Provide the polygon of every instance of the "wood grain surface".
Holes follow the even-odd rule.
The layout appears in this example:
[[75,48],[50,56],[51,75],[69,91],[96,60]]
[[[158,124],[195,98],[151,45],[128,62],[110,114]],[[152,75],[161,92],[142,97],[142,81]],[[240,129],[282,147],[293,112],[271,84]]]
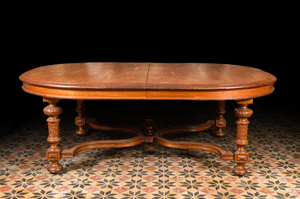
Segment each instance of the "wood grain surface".
[[21,81],[33,85],[57,88],[65,88],[88,89],[109,89],[114,88],[119,89],[138,88],[143,89],[146,87],[146,83],[149,66],[149,63],[118,63],[109,62],[105,63],[78,63],[60,64],[44,66],[32,69],[24,73],[20,76]]
[[59,64],[39,67],[26,72],[20,76],[20,80],[23,81],[23,90],[32,94],[50,98],[83,100],[86,99],[149,99],[153,100],[166,99],[193,100],[226,100],[249,99],[266,95],[272,93],[274,89],[273,85],[277,78],[271,74],[259,69],[244,66],[224,64],[204,63],[122,63],[106,62],[104,63],[81,63]]
[[173,89],[177,90],[179,89],[206,90],[229,89],[247,88],[263,86],[273,84],[277,79],[272,75],[259,69],[249,67],[234,65],[224,64],[202,63],[151,63],[150,65],[147,83],[147,88],[152,89]]

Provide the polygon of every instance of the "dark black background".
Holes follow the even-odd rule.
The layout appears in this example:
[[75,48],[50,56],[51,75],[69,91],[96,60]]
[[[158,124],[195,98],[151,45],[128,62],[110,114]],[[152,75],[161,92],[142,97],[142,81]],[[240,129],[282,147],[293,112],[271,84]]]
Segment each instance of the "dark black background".
[[45,65],[63,63],[88,62],[196,62],[236,64],[258,68],[268,72],[276,76],[278,80],[275,84],[275,92],[270,95],[255,99],[254,103],[258,106],[270,108],[286,107],[291,113],[296,112],[299,99],[298,89],[298,78],[299,68],[293,60],[297,55],[293,48],[298,49],[293,45],[294,41],[288,33],[287,24],[278,22],[277,18],[263,20],[259,20],[259,24],[248,19],[231,25],[226,21],[218,21],[218,23],[205,24],[196,20],[193,21],[172,17],[154,21],[140,19],[136,16],[130,19],[106,20],[100,17],[97,23],[89,24],[76,18],[67,18],[58,23],[50,18],[38,21],[36,17],[20,18],[16,21],[5,40],[8,44],[5,52],[7,63],[2,66],[2,99],[3,112],[1,120],[4,126],[16,127],[26,120],[33,118],[35,114],[40,114],[47,104],[42,102],[42,98],[26,93],[21,89],[22,83],[18,78],[22,73],[33,68]]

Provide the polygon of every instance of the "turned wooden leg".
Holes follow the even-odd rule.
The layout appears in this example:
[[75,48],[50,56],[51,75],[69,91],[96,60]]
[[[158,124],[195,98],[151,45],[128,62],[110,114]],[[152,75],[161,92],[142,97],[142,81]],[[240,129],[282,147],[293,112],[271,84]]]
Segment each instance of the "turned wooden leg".
[[225,108],[225,101],[217,101],[217,107],[216,112],[218,115],[216,119],[215,118],[217,129],[217,133],[216,131],[215,135],[220,137],[222,136],[225,136],[225,132],[222,130],[225,126],[226,128],[226,121],[224,117],[222,116],[226,113]]
[[239,118],[236,122],[237,126],[237,136],[235,142],[237,146],[237,148],[234,153],[234,159],[238,166],[234,167],[233,172],[238,175],[245,175],[247,172],[246,168],[243,165],[249,161],[249,154],[246,150],[244,146],[248,144],[247,136],[248,132],[248,124],[250,123],[248,119],[253,113],[252,109],[247,108],[248,105],[253,103],[253,99],[249,99],[251,100],[238,100],[236,101],[239,106],[239,108],[234,109],[234,114]]
[[86,121],[86,116],[85,116],[82,114],[86,111],[85,107],[85,103],[84,100],[77,100],[77,107],[76,112],[78,112],[78,115],[75,119],[75,123],[79,128],[76,132],[76,134],[81,135],[86,135],[87,133],[86,129],[85,131],[83,127],[85,125]]
[[61,159],[61,154],[62,148],[58,146],[58,144],[61,140],[59,133],[59,126],[60,118],[57,117],[62,113],[63,109],[55,105],[61,100],[57,99],[47,98],[43,98],[43,102],[48,102],[49,104],[48,106],[44,108],[44,113],[50,117],[46,120],[48,124],[49,135],[47,140],[51,145],[46,154],[47,155],[47,159],[51,161],[52,163],[50,167],[48,169],[49,172],[53,173],[57,173],[63,170],[63,166],[59,164],[59,160]]

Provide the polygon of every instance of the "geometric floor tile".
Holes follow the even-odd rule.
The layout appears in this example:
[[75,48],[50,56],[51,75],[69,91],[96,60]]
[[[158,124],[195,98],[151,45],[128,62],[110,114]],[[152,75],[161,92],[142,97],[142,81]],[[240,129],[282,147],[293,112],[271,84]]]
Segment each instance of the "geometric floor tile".
[[[47,116],[40,113],[13,129],[9,134],[0,138],[0,198],[108,198],[112,199],[147,198],[178,198],[182,199],[203,198],[217,199],[250,198],[268,199],[279,198],[300,198],[300,123],[296,116],[279,109],[273,110],[257,106],[250,105],[254,113],[249,119],[249,144],[246,148],[250,155],[250,161],[245,165],[249,172],[244,176],[233,175],[232,168],[236,164],[232,161],[221,161],[217,155],[207,151],[175,149],[144,143],[137,146],[119,149],[93,149],[80,152],[72,159],[61,159],[60,163],[65,167],[60,174],[52,174],[47,171],[49,162],[46,158],[46,150],[50,147],[47,141],[48,133],[46,120]],[[120,101],[116,102],[99,101],[99,107],[91,108],[86,101],[87,115],[95,117],[100,121],[111,124],[142,126],[146,117],[151,115],[157,127],[176,125],[203,123],[206,119],[215,119],[215,108],[211,103],[195,102],[129,102]],[[94,140],[127,138],[131,136],[118,132],[107,132],[94,130],[89,127],[85,127],[90,133],[86,136],[81,136],[74,134],[78,127],[73,123],[76,116],[75,107],[67,106],[61,115],[60,130],[62,139],[60,146],[67,148],[75,143]],[[168,135],[168,139],[179,140],[189,140],[219,144],[230,150],[235,150],[236,118],[232,113],[235,104],[228,103],[224,117],[227,121],[226,136],[219,138],[214,136],[215,126],[205,132],[179,133]],[[91,102],[93,107],[97,102]]]

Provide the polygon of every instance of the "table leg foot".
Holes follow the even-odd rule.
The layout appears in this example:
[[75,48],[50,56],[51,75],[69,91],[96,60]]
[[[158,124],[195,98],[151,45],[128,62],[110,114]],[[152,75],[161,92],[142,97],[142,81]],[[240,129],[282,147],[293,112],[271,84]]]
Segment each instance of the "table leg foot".
[[48,169],[49,172],[54,174],[57,173],[61,172],[63,170],[63,166],[58,163],[58,160],[57,162],[53,161],[51,165]]
[[47,157],[48,160],[52,162],[50,167],[48,169],[49,172],[53,173],[57,173],[63,170],[63,166],[59,164],[59,160],[61,159],[61,154],[62,148],[58,146],[58,144],[61,140],[59,133],[59,126],[60,118],[57,117],[62,113],[63,109],[55,105],[60,101],[59,99],[47,98],[43,98],[43,102],[48,102],[49,104],[48,106],[44,108],[44,112],[49,118],[47,119],[49,135],[47,140],[51,145],[49,149],[48,149],[46,153]]
[[81,135],[86,135],[87,133],[87,131],[83,128],[86,122],[86,116],[84,114],[85,110],[86,112],[85,105],[85,101],[83,100],[77,100],[77,107],[76,112],[78,112],[78,116],[75,119],[75,123],[79,128],[76,132],[76,134]]
[[239,164],[238,162],[237,167],[236,165],[233,169],[233,173],[237,175],[244,175],[248,172],[247,171],[243,164]]
[[225,136],[225,132],[222,130],[225,126],[226,128],[226,121],[224,117],[222,116],[226,113],[225,108],[225,101],[217,101],[217,107],[216,112],[218,115],[218,116],[215,120],[216,122],[217,130],[215,134],[216,136],[220,137]]
[[237,136],[235,142],[237,146],[237,148],[234,153],[234,161],[238,164],[236,165],[238,166],[234,167],[233,172],[238,175],[245,175],[247,172],[246,168],[243,165],[249,161],[249,154],[246,150],[245,147],[248,143],[247,137],[248,133],[248,124],[250,123],[248,119],[253,113],[252,109],[247,108],[248,105],[253,103],[253,99],[249,99],[251,100],[238,100],[236,101],[239,106],[239,108],[234,109],[234,113],[238,118],[237,122],[236,120],[237,128]]

